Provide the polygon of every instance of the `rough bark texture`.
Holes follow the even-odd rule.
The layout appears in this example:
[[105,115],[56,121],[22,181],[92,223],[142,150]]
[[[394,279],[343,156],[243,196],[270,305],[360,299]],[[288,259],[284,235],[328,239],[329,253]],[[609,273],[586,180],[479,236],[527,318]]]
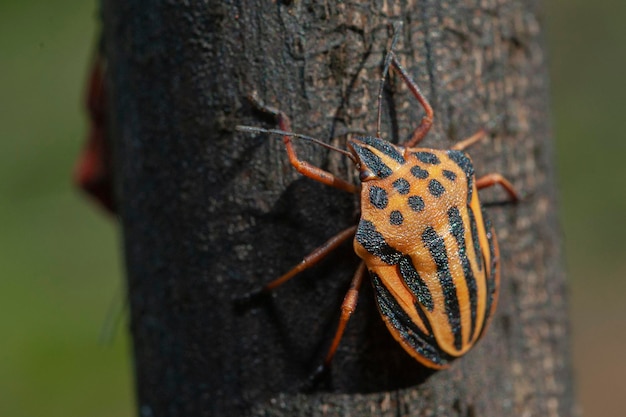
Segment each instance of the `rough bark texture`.
[[[537,1],[439,1],[264,2],[231,1],[156,2],[110,0],[104,6],[106,53],[110,68],[111,118],[128,275],[139,411],[142,416],[214,415],[437,416],[567,416],[575,414],[569,357],[565,291],[555,204],[545,56]],[[254,109],[245,97],[252,90],[290,115],[295,130],[343,146],[347,128],[374,133],[377,88],[391,20],[405,22],[396,53],[419,84],[435,109],[435,126],[424,144],[444,149],[494,120],[493,136],[471,150],[478,174],[501,171],[527,198],[520,204],[491,205],[487,210],[496,226],[502,254],[502,288],[499,309],[486,336],[477,347],[446,371],[432,372],[417,365],[391,338],[378,314],[369,285],[364,286],[357,309],[333,363],[331,374],[310,393],[300,392],[311,372],[322,360],[336,326],[339,305],[357,262],[349,243],[327,261],[255,303],[238,308],[232,299],[279,275],[331,235],[355,222],[356,198],[318,184],[293,172],[280,140],[233,132],[237,123],[275,127],[274,121]],[[421,118],[419,106],[397,79],[387,91],[384,136],[395,142],[404,140]],[[301,143],[297,147],[304,158],[346,178],[354,177],[352,165],[343,156]],[[506,197],[498,189],[482,192],[483,201],[503,201]]]

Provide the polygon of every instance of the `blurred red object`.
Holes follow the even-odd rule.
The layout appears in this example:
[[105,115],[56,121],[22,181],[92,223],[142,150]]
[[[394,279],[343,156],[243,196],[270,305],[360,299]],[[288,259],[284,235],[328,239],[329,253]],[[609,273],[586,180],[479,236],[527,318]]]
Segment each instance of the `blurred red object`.
[[100,205],[113,215],[116,211],[112,182],[112,165],[110,147],[106,135],[106,111],[105,62],[99,53],[93,63],[89,75],[87,87],[86,105],[89,119],[89,129],[86,143],[75,165],[73,176],[74,183],[88,194]]

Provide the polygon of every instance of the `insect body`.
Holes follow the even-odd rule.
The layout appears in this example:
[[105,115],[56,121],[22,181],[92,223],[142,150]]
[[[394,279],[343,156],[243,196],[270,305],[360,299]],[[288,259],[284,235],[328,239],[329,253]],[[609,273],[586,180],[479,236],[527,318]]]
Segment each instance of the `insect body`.
[[361,216],[354,242],[355,251],[364,261],[370,273],[380,313],[393,336],[413,357],[429,367],[446,368],[450,360],[465,353],[479,338],[495,306],[498,285],[497,246],[491,226],[483,216],[477,194],[472,164],[467,155],[458,150],[443,151],[424,148],[399,148],[377,138],[364,138],[350,143],[358,158],[362,175]]
[[470,157],[462,151],[485,135],[484,130],[457,144],[450,151],[415,147],[432,126],[433,111],[417,86],[397,60],[393,52],[398,30],[385,62],[384,76],[391,67],[399,74],[427,113],[407,143],[400,147],[380,138],[381,93],[379,95],[377,136],[373,137],[358,137],[348,141],[348,152],[335,148],[353,160],[360,172],[360,185],[356,186],[298,158],[292,143],[293,137],[321,143],[315,139],[292,133],[289,120],[283,112],[263,104],[255,96],[251,99],[259,108],[276,116],[281,130],[269,130],[240,126],[241,131],[282,134],[291,164],[303,175],[337,188],[361,195],[361,217],[358,224],[339,233],[306,257],[299,265],[265,286],[261,291],[272,290],[302,271],[311,267],[346,240],[354,236],[354,249],[362,261],[354,276],[341,308],[342,312],[337,331],[324,362],[325,367],[329,364],[336,350],[349,318],[356,307],[358,292],[366,271],[370,274],[380,314],[392,335],[409,354],[425,366],[438,369],[448,367],[451,361],[467,352],[483,334],[497,303],[499,276],[498,244],[492,227],[482,211],[477,190],[497,184],[502,185],[514,201],[517,195],[510,183],[499,174],[492,174],[476,179]]

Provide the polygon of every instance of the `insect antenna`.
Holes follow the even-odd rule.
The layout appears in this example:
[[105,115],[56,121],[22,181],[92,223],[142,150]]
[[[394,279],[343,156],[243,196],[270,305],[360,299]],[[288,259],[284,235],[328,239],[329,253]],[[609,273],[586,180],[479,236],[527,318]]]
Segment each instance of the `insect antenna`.
[[390,67],[392,62],[393,52],[397,43],[403,23],[400,21],[396,21],[393,25],[393,31],[394,33],[390,47],[385,58],[380,84],[378,96],[377,122],[376,129],[376,137],[380,138],[381,136],[382,103],[383,93],[386,78]]
[[357,164],[356,158],[348,151],[331,145],[321,141],[321,140],[305,135],[292,132],[289,132],[277,129],[267,129],[256,127],[239,125],[234,128],[238,131],[252,133],[264,133],[276,135],[293,137],[295,138],[314,143],[325,148],[338,152],[348,157],[353,163]]

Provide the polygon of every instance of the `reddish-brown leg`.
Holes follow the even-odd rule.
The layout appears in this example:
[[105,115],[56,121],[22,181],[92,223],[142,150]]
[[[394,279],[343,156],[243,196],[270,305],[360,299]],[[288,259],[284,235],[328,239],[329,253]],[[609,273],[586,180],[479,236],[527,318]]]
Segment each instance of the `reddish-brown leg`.
[[353,277],[349,288],[345,296],[341,306],[341,314],[337,330],[334,337],[331,345],[328,351],[323,364],[323,368],[327,368],[335,354],[348,322],[356,307],[358,300],[358,295],[360,287],[367,270],[366,270],[364,262],[361,262]]
[[296,266],[283,275],[267,284],[263,287],[261,291],[270,291],[281,285],[301,272],[312,267],[340,246],[344,242],[355,234],[357,226],[353,226],[342,231],[317,248],[307,256]]
[[451,149],[456,150],[464,150],[470,146],[483,139],[486,135],[486,130],[480,129],[475,133],[471,136],[454,145]]
[[519,197],[512,184],[505,178],[501,174],[497,173],[490,173],[476,180],[476,185],[477,189],[481,189],[493,186],[499,183],[507,193],[510,197],[513,202],[519,201]]
[[419,126],[414,131],[411,137],[403,146],[408,147],[413,147],[426,136],[432,125],[434,114],[432,108],[416,83],[415,83],[407,72],[397,59],[393,51],[390,51],[391,59],[391,67],[397,72],[407,85],[420,104],[421,104],[426,114],[422,119]]
[[[305,176],[322,183],[351,193],[358,193],[358,187],[348,182],[335,176],[331,173],[300,159],[297,155],[293,146],[291,137],[284,134],[283,139],[288,155],[289,160],[293,167],[300,173]],[[285,113],[275,108],[264,104],[254,93],[250,95],[251,102],[260,110],[271,114],[276,117],[281,131],[292,132],[289,118]]]

